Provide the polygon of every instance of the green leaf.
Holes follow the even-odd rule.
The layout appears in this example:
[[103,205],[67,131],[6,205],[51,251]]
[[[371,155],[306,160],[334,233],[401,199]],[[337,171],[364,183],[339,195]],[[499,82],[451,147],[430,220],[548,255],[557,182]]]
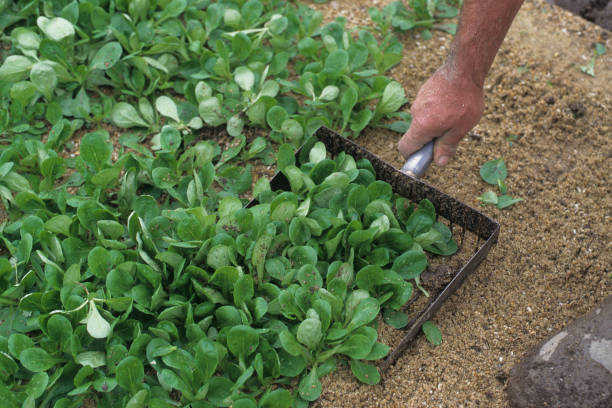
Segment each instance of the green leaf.
[[237,137],[241,135],[245,124],[243,119],[242,119],[240,114],[236,114],[229,119],[227,123],[227,130],[229,135],[235,137]]
[[360,302],[357,306],[347,327],[347,331],[351,332],[358,328],[367,324],[374,320],[380,311],[380,307],[378,302],[375,298],[369,297]]
[[171,169],[164,167],[158,167],[153,169],[152,176],[153,181],[156,186],[162,189],[166,190],[173,187],[178,181],[175,173],[173,173]]
[[163,150],[171,152],[176,152],[180,146],[182,139],[180,132],[174,127],[166,125],[162,129],[160,136],[160,144]]
[[4,63],[0,67],[0,81],[13,82],[19,81],[27,76],[27,74],[34,63],[28,58],[24,56],[18,55],[11,55],[5,58]]
[[266,119],[268,124],[273,130],[280,131],[282,126],[286,119],[287,119],[288,115],[284,108],[280,106],[274,106],[269,109],[266,115]]
[[242,276],[235,282],[233,290],[234,299],[234,303],[238,306],[245,302],[251,299],[254,295],[254,291],[253,278],[249,275],[244,275]]
[[590,62],[586,65],[580,66],[580,71],[590,76],[595,77],[595,73],[594,69],[595,69],[596,56],[595,55],[591,58]]
[[307,401],[314,401],[320,397],[322,390],[322,386],[317,375],[316,367],[313,367],[308,375],[304,376],[300,382],[298,390],[301,398]]
[[518,202],[523,201],[523,199],[521,198],[514,198],[510,196],[506,195],[502,195],[498,197],[497,208],[502,209],[509,207]]
[[113,108],[111,114],[111,120],[116,126],[124,128],[139,127],[148,127],[148,125],[141,117],[133,106],[127,103],[123,102],[118,102]]
[[505,195],[507,192],[507,187],[503,181],[502,180],[498,180],[498,186],[501,193],[501,194]]
[[493,185],[497,185],[499,180],[504,181],[507,176],[507,170],[506,165],[504,159],[500,157],[500,158],[492,160],[483,164],[480,168],[480,175],[483,180],[488,183]]
[[106,355],[104,352],[96,351],[87,351],[78,354],[75,358],[75,361],[79,364],[83,366],[88,366],[94,368],[101,367],[106,365]]
[[309,162],[314,164],[318,163],[326,158],[326,154],[327,154],[325,146],[322,142],[317,142],[311,149],[309,153]]
[[387,356],[390,350],[389,346],[379,342],[376,342],[372,348],[371,352],[370,353],[365,359],[370,361],[379,360]]
[[188,4],[187,0],[173,0],[169,2],[166,2],[162,12],[159,19],[163,21],[169,18],[177,17],[184,12]]
[[375,366],[355,360],[351,360],[350,363],[351,370],[357,379],[362,382],[369,385],[374,385],[380,383],[380,374]]
[[419,276],[425,269],[428,263],[426,255],[422,251],[416,250],[407,251],[396,259],[393,264],[392,269],[405,279],[413,279]]
[[432,227],[436,217],[431,215],[427,210],[419,209],[411,214],[406,224],[406,230],[409,234],[416,235],[426,232]]
[[363,335],[359,334],[355,334],[348,337],[342,344],[338,350],[339,353],[346,355],[353,359],[361,359],[366,358],[369,354],[372,347],[372,343],[369,338]]
[[238,28],[240,25],[242,17],[238,11],[233,9],[227,8],[224,13],[224,24],[233,28]]
[[224,377],[218,376],[214,376],[209,382],[209,390],[207,395],[207,399],[216,407],[227,405],[226,399],[232,394],[232,388],[234,384],[232,381]]
[[327,101],[332,101],[336,99],[339,94],[340,91],[338,87],[331,85],[327,85],[322,91],[319,97],[320,100]]
[[221,105],[219,101],[216,97],[210,97],[200,101],[198,108],[199,113],[204,122],[211,126],[218,126],[226,122],[222,112]]
[[317,313],[312,309],[310,309],[305,320],[300,323],[297,332],[297,340],[311,350],[315,350],[318,346],[323,336],[321,322]]
[[117,383],[123,388],[133,393],[134,393],[142,386],[142,382],[144,378],[144,368],[141,361],[136,357],[132,356],[128,356],[121,361],[117,366],[115,371]]
[[111,68],[120,60],[123,50],[119,42],[114,41],[106,44],[99,49],[93,58],[90,65],[91,69],[95,69],[106,70]]
[[11,33],[11,37],[14,43],[23,50],[37,50],[40,44],[41,39],[38,34],[31,30],[27,28],[21,27],[16,27]]
[[408,315],[404,312],[387,309],[384,312],[384,321],[391,326],[397,329],[403,328],[409,323],[409,319]]
[[111,331],[111,327],[109,323],[101,316],[93,300],[89,301],[89,312],[87,318],[87,332],[94,338],[107,338]]
[[284,32],[288,25],[288,21],[287,17],[279,14],[275,14],[267,24],[269,27],[271,33],[275,35],[279,35]]
[[19,358],[22,351],[35,346],[35,345],[32,339],[25,335],[20,333],[14,333],[9,336],[8,342],[8,349],[11,355],[15,357],[15,358]]
[[30,73],[30,80],[43,95],[49,100],[51,100],[53,96],[53,92],[58,83],[58,79],[55,70],[46,62],[38,62],[32,66]]
[[240,62],[246,59],[252,51],[252,43],[249,37],[243,32],[240,32],[232,37],[232,50],[234,54]]
[[112,152],[112,144],[110,143],[108,131],[103,130],[98,131],[86,134],[82,139],[80,147],[80,155],[83,160],[95,170],[101,170],[110,160]]
[[442,342],[442,334],[440,330],[436,324],[430,321],[427,321],[423,324],[422,329],[425,334],[428,341],[432,344],[436,346],[440,345]]
[[264,394],[259,403],[259,408],[290,408],[293,404],[293,397],[289,391],[282,388],[278,388],[268,393]]
[[91,181],[94,185],[102,187],[107,187],[111,184],[115,184],[122,169],[115,167],[117,168],[110,168],[104,169],[92,176]]
[[48,335],[50,339],[54,340],[60,344],[64,343],[68,343],[72,334],[73,330],[72,326],[70,322],[67,318],[59,314],[51,316],[47,322],[47,329]]
[[21,105],[27,105],[32,99],[35,95],[37,90],[37,86],[33,83],[28,81],[23,81],[14,83],[10,90],[10,95],[14,100],[19,101]]
[[363,109],[353,116],[351,116],[350,129],[357,133],[361,132],[369,123],[373,116],[373,112],[368,109]]
[[201,81],[197,83],[194,91],[197,102],[199,103],[206,99],[211,97],[212,95],[212,89],[206,82],[202,81]]
[[349,121],[352,111],[358,100],[358,91],[352,87],[349,87],[342,93],[340,103],[340,107],[342,111],[343,121],[343,129]]
[[279,339],[284,350],[291,355],[296,357],[301,355],[303,350],[302,346],[298,343],[296,339],[290,331],[285,330],[279,333]]
[[140,390],[130,398],[127,402],[125,406],[125,408],[144,408],[146,407],[146,403],[149,396],[149,391],[147,390]]
[[281,126],[280,131],[287,139],[295,144],[299,144],[301,141],[304,134],[304,130],[301,124],[297,120],[293,119],[287,119],[282,122]]
[[36,399],[43,395],[47,386],[49,382],[49,375],[45,372],[39,372],[34,374],[27,385],[26,392],[29,397],[33,399]]
[[497,205],[498,203],[498,197],[496,193],[490,190],[484,193],[480,196],[478,198],[481,202],[483,205],[490,204]]
[[200,340],[195,348],[195,356],[197,365],[207,378],[209,378],[213,375],[216,370],[217,366],[219,362],[219,356],[218,352],[214,342],[207,338],[203,338],[205,339]]
[[247,91],[252,90],[255,82],[255,76],[252,71],[248,68],[243,66],[239,66],[234,72],[234,80],[240,87],[242,90]]
[[259,343],[259,337],[256,331],[252,327],[244,325],[238,325],[231,328],[227,333],[227,344],[230,351],[237,357],[246,357],[253,353],[256,350]]
[[295,154],[293,146],[287,144],[283,144],[278,148],[277,157],[277,166],[280,171],[284,170],[288,166],[295,166]]
[[48,354],[48,352],[41,348],[36,347],[32,347],[24,350],[19,354],[19,359],[22,365],[27,369],[33,372],[41,372],[49,370],[49,369],[62,361],[62,360],[55,358]]
[[177,106],[172,99],[166,96],[161,96],[156,99],[155,105],[156,109],[161,115],[169,118],[176,122],[180,122]]
[[69,21],[65,19],[60,17],[56,17],[51,19],[41,16],[37,20],[37,25],[45,35],[54,41],[60,41],[66,38],[74,36],[75,32],[73,24]]
[[218,180],[226,191],[241,194],[249,190],[252,183],[252,167],[249,163],[246,167],[229,166],[218,172]]
[[398,110],[404,102],[405,94],[402,86],[399,82],[392,81],[387,84],[383,92],[383,94],[376,108],[374,116],[376,121],[382,117]]
[[373,265],[368,265],[364,267],[357,273],[355,281],[357,285],[360,289],[366,290],[372,294],[374,293],[374,288],[383,282],[385,274],[381,267]]
[[335,75],[339,75],[343,73],[348,68],[349,55],[345,50],[339,49],[330,53],[326,58],[323,71],[330,74]]
[[170,388],[175,389],[181,392],[181,393],[189,395],[191,391],[190,387],[173,371],[169,369],[162,369],[158,376],[161,384]]

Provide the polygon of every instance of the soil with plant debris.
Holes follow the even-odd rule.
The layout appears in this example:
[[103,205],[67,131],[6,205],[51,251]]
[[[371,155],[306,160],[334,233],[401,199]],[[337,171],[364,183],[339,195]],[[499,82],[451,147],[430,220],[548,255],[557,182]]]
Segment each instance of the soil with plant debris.
[[[443,306],[434,318],[444,334],[443,344],[437,348],[430,345],[420,335],[386,375],[380,386],[366,386],[355,380],[346,366],[323,380],[323,394],[315,407],[508,407],[505,386],[511,369],[530,348],[612,294],[612,233],[610,229],[612,206],[610,191],[612,168],[612,35],[607,31],[542,0],[528,0],[519,13],[489,75],[486,85],[486,111],[480,123],[461,143],[455,159],[445,168],[432,167],[424,179],[443,191],[475,208],[479,205],[476,197],[492,188],[480,179],[478,166],[489,160],[503,156],[508,166],[508,193],[525,200],[504,211],[489,206],[479,209],[500,222],[502,227],[499,242],[479,268]],[[434,37],[426,42],[414,34],[401,35],[406,57],[391,73],[402,83],[411,101],[421,85],[445,59],[452,36],[434,31]],[[382,7],[386,2],[366,0],[336,1],[314,6],[324,12],[328,21],[340,15],[346,17],[350,26],[371,24],[367,12],[369,6]],[[396,150],[399,134],[380,130],[371,130],[356,141],[395,166],[403,164]],[[595,78],[582,73],[579,68],[589,63],[595,42],[602,43],[609,51],[595,61]],[[393,346],[401,337],[401,332],[382,329],[382,340]]]

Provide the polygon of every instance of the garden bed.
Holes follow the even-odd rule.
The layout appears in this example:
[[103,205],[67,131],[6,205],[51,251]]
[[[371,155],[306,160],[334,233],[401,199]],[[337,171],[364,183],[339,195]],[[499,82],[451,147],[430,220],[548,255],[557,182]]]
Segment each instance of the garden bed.
[[[510,173],[506,183],[513,194],[525,200],[504,211],[489,206],[482,210],[503,225],[499,244],[476,274],[448,301],[434,319],[444,334],[442,346],[434,347],[419,338],[386,373],[380,386],[367,386],[355,381],[347,364],[323,380],[323,395],[314,405],[323,407],[422,406],[508,406],[503,392],[508,372],[524,351],[612,293],[609,266],[612,262],[610,243],[610,132],[612,67],[609,52],[603,54],[592,44],[611,49],[609,33],[540,0],[528,1],[519,14],[486,82],[487,109],[481,123],[466,137],[455,158],[446,168],[431,168],[426,181],[475,208],[479,203],[477,199],[487,188],[477,175],[480,164],[503,155]],[[402,63],[390,71],[412,101],[420,85],[445,59],[452,36],[436,30],[428,41],[416,33],[398,35],[404,47]],[[467,260],[478,243],[474,235],[454,236],[462,244],[460,252],[450,260],[434,259],[427,273],[423,273],[423,286],[433,292],[450,279],[454,271]],[[381,7],[388,2],[359,0],[309,4],[323,11],[327,23],[340,15],[347,18],[347,28],[372,24],[367,9],[372,6]],[[356,142],[399,168],[403,162],[396,148],[399,135],[386,130],[368,128]],[[390,346],[398,344],[403,333],[380,324],[379,340]],[[108,155],[115,161],[123,133],[118,128],[104,124],[114,148]],[[71,149],[62,158],[69,160],[80,154],[80,138],[85,132],[76,132],[70,140]],[[260,176],[271,176],[275,168],[269,164],[253,165],[253,183]],[[411,307],[416,311],[429,301],[420,295]],[[167,132],[164,148],[170,149],[177,136]],[[223,149],[236,140],[229,137],[216,140]],[[244,133],[249,146],[259,134]],[[133,141],[120,148],[139,148]],[[211,188],[218,192],[222,188],[214,183]],[[88,142],[103,140],[99,134]],[[100,164],[90,155],[88,163]],[[164,184],[167,180],[160,178],[155,184]],[[0,223],[5,217],[0,207]],[[155,372],[147,366],[147,376]],[[249,193],[240,192],[243,200]],[[148,148],[152,141],[145,138]]]

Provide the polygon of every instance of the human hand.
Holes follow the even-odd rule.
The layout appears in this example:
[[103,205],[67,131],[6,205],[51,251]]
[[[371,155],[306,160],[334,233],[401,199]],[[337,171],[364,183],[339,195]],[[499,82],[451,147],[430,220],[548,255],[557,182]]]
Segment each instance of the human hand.
[[452,68],[447,65],[442,65],[420,89],[411,107],[411,112],[413,117],[411,126],[398,143],[398,150],[406,159],[433,138],[437,138],[434,147],[434,162],[440,166],[446,165],[455,152],[459,142],[468,131],[477,124],[482,115],[484,107],[483,89],[469,78],[455,74]]

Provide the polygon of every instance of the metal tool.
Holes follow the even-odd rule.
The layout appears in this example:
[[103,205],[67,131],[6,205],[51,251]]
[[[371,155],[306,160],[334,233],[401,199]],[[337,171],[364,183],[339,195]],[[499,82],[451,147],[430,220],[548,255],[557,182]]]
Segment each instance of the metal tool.
[[404,173],[418,178],[422,177],[431,163],[433,158],[433,154],[435,138],[425,145],[420,149],[411,155],[407,160],[401,170]]
[[[500,226],[496,221],[417,178],[423,174],[431,162],[433,153],[433,141],[426,145],[411,157],[400,171],[374,154],[327,128],[322,127],[295,153],[297,162],[301,156],[307,159],[309,150],[317,140],[323,142],[328,152],[334,156],[342,152],[352,155],[355,159],[368,158],[376,172],[377,179],[388,182],[392,187],[394,192],[415,202],[428,198],[436,208],[438,215],[448,220],[450,226],[457,225],[462,228],[462,232],[469,231],[478,237],[475,249],[465,264],[458,269],[450,282],[436,294],[432,293],[426,306],[420,310],[405,329],[405,334],[399,344],[394,347],[380,367],[383,372],[397,360],[420,330],[424,322],[430,320],[446,299],[459,288],[467,276],[473,272],[486,257],[492,246],[497,242]],[[276,190],[290,190],[290,184],[284,175],[279,172],[270,180],[271,189]],[[252,206],[257,202],[253,200],[246,206]],[[407,175],[404,170],[412,174]]]

